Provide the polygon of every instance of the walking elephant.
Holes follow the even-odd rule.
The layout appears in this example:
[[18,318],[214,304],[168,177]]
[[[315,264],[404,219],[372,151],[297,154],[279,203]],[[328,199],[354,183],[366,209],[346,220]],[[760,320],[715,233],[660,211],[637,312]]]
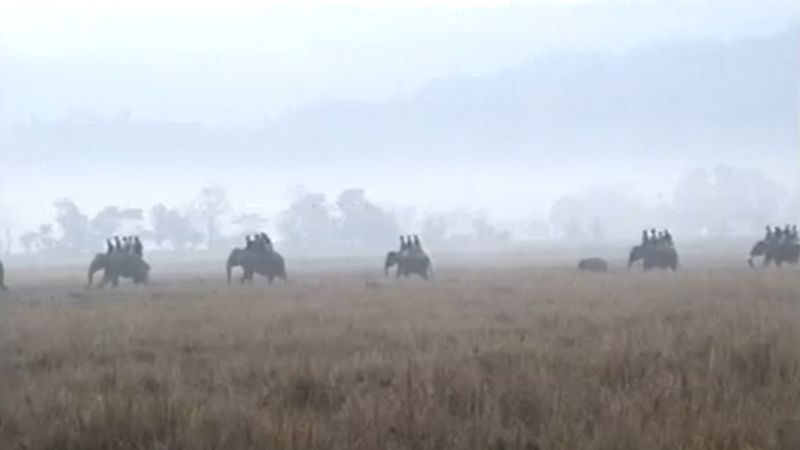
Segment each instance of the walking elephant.
[[231,251],[226,263],[227,281],[230,285],[232,277],[232,268],[241,266],[244,272],[240,281],[243,283],[246,281],[252,283],[254,274],[258,274],[267,277],[269,283],[272,283],[276,277],[287,282],[287,275],[284,258],[277,252],[273,250],[249,249],[236,248]]
[[113,287],[119,286],[119,278],[127,278],[132,280],[135,285],[144,284],[148,283],[150,267],[141,256],[135,254],[115,252],[115,253],[96,254],[89,266],[88,273],[87,287],[91,288],[93,284],[93,277],[96,272],[103,270],[103,276],[98,286],[102,288],[111,281]]
[[390,267],[397,266],[396,277],[408,277],[412,275],[417,275],[428,281],[433,275],[432,263],[430,258],[423,250],[410,250],[403,252],[391,251],[387,253],[384,266],[386,276],[388,277]]
[[677,270],[678,266],[678,254],[674,247],[670,246],[661,246],[657,247],[649,246],[643,246],[639,245],[632,248],[629,255],[628,267],[629,271],[635,262],[642,260],[643,270],[646,272],[655,268]]
[[768,266],[772,263],[779,267],[784,263],[791,264],[797,264],[800,257],[800,243],[794,242],[771,243],[761,240],[754,245],[750,252],[750,256],[748,262],[751,268],[755,268],[754,259],[758,257],[762,257],[762,266]]

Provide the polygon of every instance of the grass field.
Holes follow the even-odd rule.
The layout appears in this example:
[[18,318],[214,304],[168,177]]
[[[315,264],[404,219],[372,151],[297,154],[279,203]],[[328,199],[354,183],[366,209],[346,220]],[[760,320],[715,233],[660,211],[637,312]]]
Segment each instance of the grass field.
[[0,297],[0,448],[33,450],[106,449],[432,449],[621,450],[800,449],[800,271],[757,272],[732,267],[713,271],[696,267],[679,273],[582,275],[571,270],[503,266],[484,271],[472,268],[439,270],[434,283],[389,280],[362,272],[300,274],[287,285],[226,286],[216,274],[186,276],[140,288],[85,292],[79,285],[84,280],[55,275],[46,282],[23,281]]

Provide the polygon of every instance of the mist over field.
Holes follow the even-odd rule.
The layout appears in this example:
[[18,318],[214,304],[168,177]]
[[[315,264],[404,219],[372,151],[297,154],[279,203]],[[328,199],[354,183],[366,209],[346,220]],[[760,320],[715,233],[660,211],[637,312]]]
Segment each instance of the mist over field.
[[[241,244],[244,234],[265,229],[286,248],[303,255],[369,253],[395,246],[399,233],[419,233],[433,249],[509,248],[531,241],[589,242],[636,241],[642,227],[669,227],[685,239],[732,236],[759,237],[765,225],[795,222],[800,214],[799,156],[800,124],[800,13],[791,1],[662,1],[646,2],[524,2],[486,6],[286,6],[192,10],[54,10],[10,8],[0,21],[0,241],[11,259],[28,254],[81,255],[102,249],[106,236],[136,231],[153,250],[223,250]],[[219,202],[213,219],[203,212],[202,202]]]

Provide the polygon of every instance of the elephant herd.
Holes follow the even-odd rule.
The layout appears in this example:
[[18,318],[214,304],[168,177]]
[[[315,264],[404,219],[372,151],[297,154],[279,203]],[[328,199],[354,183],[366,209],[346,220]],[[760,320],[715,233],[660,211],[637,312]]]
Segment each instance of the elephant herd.
[[[114,252],[110,253],[95,254],[89,266],[87,280],[87,287],[91,288],[96,274],[102,270],[103,274],[98,286],[103,287],[109,284],[116,287],[121,279],[130,279],[135,285],[146,284],[149,278],[150,266],[141,255],[133,253]],[[226,261],[227,282],[231,284],[233,268],[240,267],[243,271],[240,283],[252,283],[255,274],[265,276],[270,284],[277,278],[286,281],[287,277],[286,265],[283,256],[271,248],[266,250],[255,248],[233,248]],[[384,265],[384,272],[387,277],[391,268],[396,267],[396,276],[405,278],[415,275],[427,280],[432,279],[433,271],[431,259],[422,248],[411,248],[400,251],[391,251],[386,254]],[[677,270],[679,263],[678,254],[674,246],[659,246],[637,245],[630,250],[628,261],[629,271],[637,262],[641,262],[643,270],[662,269]],[[762,266],[789,264],[797,264],[800,256],[800,242],[772,242],[763,240],[756,243],[750,252],[748,263],[753,268],[755,258],[762,258]],[[579,261],[578,266],[581,271],[604,272],[608,270],[608,264],[602,258],[590,258]],[[0,261],[0,290],[6,290],[4,265]]]

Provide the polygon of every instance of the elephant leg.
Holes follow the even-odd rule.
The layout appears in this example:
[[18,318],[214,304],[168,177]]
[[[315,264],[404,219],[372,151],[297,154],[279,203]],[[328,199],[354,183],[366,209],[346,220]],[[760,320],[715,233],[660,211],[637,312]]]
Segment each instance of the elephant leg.
[[273,284],[275,277],[275,276],[271,274],[267,276],[268,282],[269,284]]
[[119,285],[119,276],[113,276],[111,282],[112,280],[112,286],[114,287],[118,287]]
[[254,275],[254,271],[250,270],[246,270],[245,273],[245,278],[249,284],[252,284],[253,283]]
[[110,280],[110,277],[106,274],[104,272],[103,276],[98,284],[98,288],[103,288],[107,285]]

